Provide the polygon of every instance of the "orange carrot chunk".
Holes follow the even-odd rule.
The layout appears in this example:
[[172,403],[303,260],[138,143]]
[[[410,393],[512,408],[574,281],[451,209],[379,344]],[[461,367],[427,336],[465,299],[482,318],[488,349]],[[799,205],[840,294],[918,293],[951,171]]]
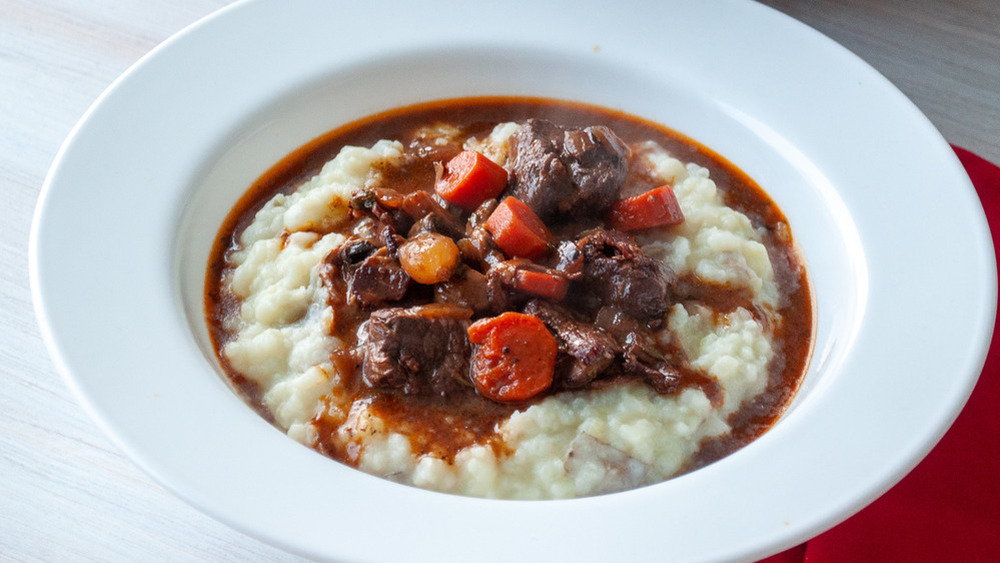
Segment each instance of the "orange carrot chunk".
[[506,197],[497,207],[486,221],[485,226],[501,249],[510,256],[527,258],[533,260],[543,257],[546,253],[551,235],[543,222],[526,204],[513,197]]
[[472,324],[467,331],[469,339],[476,346],[471,359],[471,377],[479,393],[489,399],[500,402],[517,402],[526,400],[543,392],[552,385],[558,347],[555,339],[538,317],[521,313],[507,312],[495,317],[482,319]]
[[608,222],[615,229],[627,231],[639,230],[657,226],[667,226],[679,224],[685,220],[672,188],[667,184],[639,195],[617,201],[612,206],[608,216]]
[[559,275],[523,269],[518,269],[515,274],[514,281],[514,286],[517,290],[553,300],[562,300],[565,296],[569,287],[569,279]]
[[467,150],[460,153],[449,161],[435,184],[435,190],[443,199],[468,211],[473,210],[486,200],[498,197],[505,188],[507,181],[507,174],[506,170],[478,152]]

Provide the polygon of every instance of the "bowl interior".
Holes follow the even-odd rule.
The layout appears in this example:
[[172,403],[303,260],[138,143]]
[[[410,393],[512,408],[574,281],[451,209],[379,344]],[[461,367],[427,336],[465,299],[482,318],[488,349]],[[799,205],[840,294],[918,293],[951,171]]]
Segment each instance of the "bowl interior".
[[[277,545],[320,559],[401,560],[447,544],[451,553],[501,561],[531,557],[614,559],[736,560],[764,556],[834,525],[886,490],[926,453],[960,410],[983,363],[996,299],[995,264],[982,208],[948,145],[916,108],[876,72],[826,38],[753,2],[639,2],[634,10],[610,10],[598,0],[546,3],[510,0],[504,10],[467,12],[433,0],[380,10],[367,3],[250,0],[236,4],[163,44],[109,88],[69,137],[45,183],[32,235],[32,285],[43,334],[66,381],[108,435],[156,480],[213,517]],[[750,446],[698,471],[641,490],[568,501],[498,501],[452,496],[395,484],[348,468],[297,444],[258,416],[228,389],[209,342],[202,300],[209,250],[227,213],[256,178],[290,152],[331,129],[376,112],[417,102],[476,95],[536,96],[578,101],[618,109],[670,127],[712,148],[756,180],[783,209],[810,271],[816,310],[815,349],[802,390],[776,426]],[[926,217],[950,228],[927,229]],[[79,248],[100,249],[100,261]]]
[[281,93],[239,123],[235,123],[214,152],[204,159],[201,173],[189,189],[187,204],[177,226],[176,266],[180,300],[191,331],[210,365],[217,366],[204,318],[203,297],[206,268],[213,241],[227,213],[258,176],[297,147],[338,126],[382,110],[429,100],[482,95],[521,95],[573,100],[615,108],[664,124],[714,148],[758,181],[786,214],[795,239],[805,258],[813,285],[816,311],[816,339],[812,364],[791,409],[820,392],[824,378],[832,377],[847,352],[864,309],[866,270],[858,234],[833,185],[792,145],[745,115],[674,81],[661,81],[640,69],[604,64],[599,59],[527,51],[497,50],[456,52],[451,50],[384,58],[335,72]]

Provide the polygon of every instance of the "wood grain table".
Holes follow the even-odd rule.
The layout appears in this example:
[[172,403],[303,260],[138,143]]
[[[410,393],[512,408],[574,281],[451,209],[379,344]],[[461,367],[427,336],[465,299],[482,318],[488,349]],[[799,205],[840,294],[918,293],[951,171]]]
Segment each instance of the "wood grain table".
[[[72,397],[49,358],[33,313],[28,275],[28,240],[33,211],[44,177],[64,138],[99,94],[123,71],[163,40],[189,24],[229,3],[225,0],[0,0],[0,231],[0,561],[63,560],[134,561],[217,560],[291,561],[298,558],[236,532],[204,515],[167,492],[122,455]],[[1000,162],[1000,3],[990,0],[876,2],[765,0],[770,5],[822,31],[855,52],[894,82],[928,115],[948,140],[966,147],[994,162]]]

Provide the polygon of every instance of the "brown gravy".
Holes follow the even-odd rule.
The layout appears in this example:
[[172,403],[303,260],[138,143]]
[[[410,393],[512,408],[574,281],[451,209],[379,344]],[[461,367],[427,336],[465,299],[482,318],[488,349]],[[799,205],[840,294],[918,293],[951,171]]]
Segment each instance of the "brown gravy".
[[[779,313],[785,321],[775,332],[776,352],[770,365],[767,390],[729,418],[734,431],[724,437],[707,441],[685,470],[692,470],[722,457],[755,439],[775,422],[796,392],[806,367],[811,348],[813,324],[811,297],[805,271],[793,248],[784,215],[756,183],[715,152],[665,127],[617,111],[580,104],[546,99],[496,97],[439,101],[383,112],[329,132],[291,153],[258,179],[230,213],[213,247],[206,280],[205,311],[217,356],[234,385],[265,418],[271,419],[254,384],[235,371],[220,352],[230,338],[220,321],[238,308],[237,300],[219,286],[227,256],[235,248],[238,235],[248,225],[262,205],[277,193],[289,193],[315,174],[346,145],[370,146],[379,139],[396,139],[410,147],[415,129],[438,121],[458,125],[463,137],[487,135],[496,123],[541,117],[567,126],[607,125],[628,143],[653,140],[682,161],[696,163],[708,169],[728,205],[746,214],[754,224],[766,228],[764,242],[771,257],[781,295]],[[499,453],[504,447],[495,433],[496,425],[525,404],[505,405],[487,401],[471,390],[446,404],[438,399],[400,397],[371,390],[355,375],[343,392],[366,403],[397,432],[409,435],[413,452],[451,460],[457,451],[471,444],[489,444]],[[357,461],[358,444],[334,440],[337,429],[351,415],[331,405],[313,421],[319,432],[317,450],[351,465]],[[688,278],[679,284],[682,297],[699,300],[720,315],[741,306],[754,312],[750,295],[745,291],[709,286]],[[392,177],[392,188],[402,192],[420,189],[433,189],[435,161],[445,160],[457,153],[445,149],[414,160]],[[681,387],[698,386],[715,402],[721,399],[718,386],[712,379],[686,369],[682,374]],[[337,326],[337,334],[353,346],[356,328],[368,314],[353,311],[353,321]],[[331,352],[344,373],[358,373],[360,360],[348,353]],[[648,186],[640,171],[627,180],[634,191]],[[616,385],[619,380],[613,377],[594,386]]]

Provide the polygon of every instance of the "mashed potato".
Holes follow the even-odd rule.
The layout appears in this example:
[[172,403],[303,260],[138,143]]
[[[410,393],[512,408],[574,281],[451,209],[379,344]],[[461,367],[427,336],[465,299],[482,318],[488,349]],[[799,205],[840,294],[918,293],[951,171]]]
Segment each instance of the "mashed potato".
[[[331,352],[346,345],[330,334],[331,312],[318,271],[323,258],[344,240],[342,233],[318,234],[345,223],[348,199],[358,190],[378,182],[382,170],[400,164],[405,149],[398,141],[382,140],[369,147],[346,147],[294,193],[272,197],[240,236],[237,251],[230,253],[222,282],[240,301],[238,313],[227,320],[226,330],[233,335],[221,352],[233,368],[260,388],[263,402],[278,426],[303,444],[316,446],[318,414],[330,408],[348,414],[337,432],[344,442],[357,445],[357,467],[369,473],[427,489],[483,497],[535,499],[576,497],[618,491],[661,481],[677,473],[696,454],[704,439],[729,433],[729,416],[766,388],[779,291],[762,234],[745,215],[727,206],[706,168],[679,161],[652,141],[631,147],[658,177],[672,185],[686,219],[669,238],[640,237],[644,252],[672,267],[679,274],[750,292],[757,315],[743,307],[720,314],[697,301],[673,304],[657,337],[680,344],[693,369],[718,383],[722,398],[713,402],[700,387],[686,387],[674,394],[660,395],[647,385],[635,381],[594,390],[559,392],[510,416],[496,428],[504,448],[483,444],[467,446],[456,454],[453,462],[412,452],[410,441],[369,410],[363,401],[354,402],[340,390],[346,375],[331,360]],[[500,124],[487,137],[463,141],[502,165],[512,124]],[[455,135],[445,128],[424,135]]]

